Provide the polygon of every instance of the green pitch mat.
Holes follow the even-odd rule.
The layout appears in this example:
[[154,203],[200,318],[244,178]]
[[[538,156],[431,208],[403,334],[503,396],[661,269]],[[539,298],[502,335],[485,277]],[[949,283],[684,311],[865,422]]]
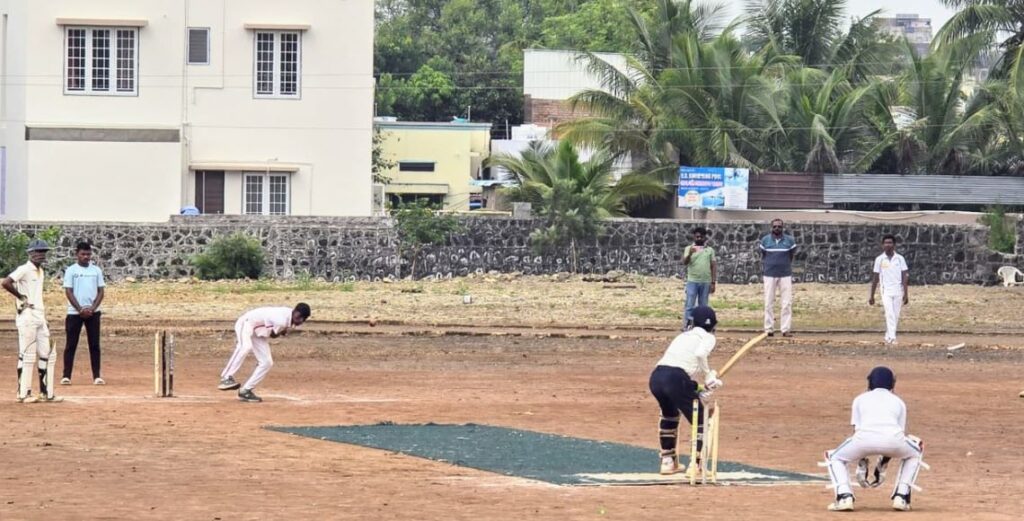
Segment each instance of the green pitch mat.
[[[522,430],[476,424],[454,425],[427,424],[407,425],[385,423],[374,425],[289,427],[267,427],[271,430],[324,440],[375,448],[505,475],[536,480],[561,485],[631,485],[681,483],[682,475],[662,476],[657,474],[658,454],[655,450],[623,444],[591,440]],[[788,484],[818,481],[823,478],[810,475],[754,467],[732,462],[720,461],[718,469],[719,484]]]

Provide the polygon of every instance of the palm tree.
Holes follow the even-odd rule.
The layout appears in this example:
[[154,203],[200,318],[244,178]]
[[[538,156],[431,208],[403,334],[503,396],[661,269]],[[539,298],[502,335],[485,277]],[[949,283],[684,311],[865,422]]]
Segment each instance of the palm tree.
[[563,140],[556,146],[535,142],[519,156],[499,155],[490,158],[490,165],[507,169],[515,185],[505,189],[506,196],[512,201],[529,202],[544,222],[544,226],[531,234],[531,240],[538,251],[553,251],[568,246],[573,271],[578,270],[578,243],[595,239],[602,231],[601,220],[611,217],[625,216],[628,205],[661,198],[667,193],[664,184],[655,177],[639,174],[627,174],[615,181],[615,158],[602,151],[596,151],[588,160],[580,162],[578,154],[570,142]]
[[872,76],[889,72],[893,66],[892,59],[897,52],[897,41],[881,32],[875,24],[875,17],[881,12],[877,10],[850,22],[845,16],[847,0],[747,0],[747,33],[744,40],[754,52],[773,48],[776,53],[799,56],[805,66],[829,71],[845,68],[851,80],[859,82]]
[[875,118],[878,143],[870,155],[883,149],[884,160],[892,169],[900,173],[955,174],[971,173],[979,159],[979,146],[999,123],[999,112],[995,103],[985,102],[990,93],[983,90],[970,97],[965,94],[972,58],[988,44],[987,35],[979,34],[959,40],[952,45],[940,47],[926,57],[920,57],[907,43],[907,51],[911,57],[911,65],[901,77],[878,90],[878,107],[888,109],[899,106],[908,107],[917,119],[911,124],[900,129],[890,117],[887,121]]
[[706,41],[713,39],[724,27],[722,23],[725,5],[717,3],[698,3],[693,0],[657,0],[657,12],[650,22],[636,9],[630,8],[629,13],[631,25],[637,37],[637,47],[633,53],[639,59],[645,69],[656,75],[665,69],[674,66],[671,61],[671,50],[677,35],[686,32],[695,32],[699,40]]
[[998,44],[1002,53],[992,70],[995,76],[1004,76],[1012,66],[1015,57],[1019,54],[1024,37],[1024,0],[942,0],[943,4],[958,11],[943,25],[936,36],[936,42],[940,47],[953,45],[958,41],[967,37],[980,36],[990,42],[996,42],[999,37],[1005,36]]

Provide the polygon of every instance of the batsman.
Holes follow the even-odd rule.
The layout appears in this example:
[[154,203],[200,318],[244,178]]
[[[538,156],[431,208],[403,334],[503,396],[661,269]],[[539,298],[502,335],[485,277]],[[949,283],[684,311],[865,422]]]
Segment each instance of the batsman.
[[[55,371],[56,353],[50,341],[50,336],[46,320],[43,297],[45,280],[43,265],[50,247],[46,242],[40,239],[33,239],[27,249],[29,261],[20,266],[4,279],[0,285],[17,299],[16,308],[16,324],[19,336],[19,353],[17,370],[18,378],[18,388],[17,401],[25,403],[35,402],[60,401],[54,394],[53,377]],[[31,392],[33,375],[32,367],[36,364],[38,358],[39,396],[34,398]]]
[[[693,328],[677,336],[672,342],[650,376],[649,386],[661,409],[659,428],[661,465],[660,474],[672,474],[680,471],[676,450],[680,417],[684,415],[689,423],[697,422],[696,453],[700,455],[703,445],[705,403],[712,392],[724,385],[716,373],[708,367],[708,357],[715,347],[716,339],[713,333],[717,322],[715,311],[707,306],[698,306],[692,311]],[[700,461],[691,461],[688,473],[695,473],[700,466]],[[700,397],[697,418],[693,417],[693,400]]]

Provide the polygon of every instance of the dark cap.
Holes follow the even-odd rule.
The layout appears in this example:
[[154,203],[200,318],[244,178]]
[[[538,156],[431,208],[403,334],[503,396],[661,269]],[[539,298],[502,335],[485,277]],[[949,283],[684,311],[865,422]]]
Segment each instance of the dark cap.
[[896,382],[894,374],[892,370],[883,366],[878,366],[871,370],[871,371],[867,377],[869,390],[873,390],[879,388],[884,388],[891,391],[894,387]]
[[705,306],[697,306],[692,312],[693,323],[694,327],[700,327],[709,332],[713,331],[717,323],[717,318],[715,312],[711,307]]

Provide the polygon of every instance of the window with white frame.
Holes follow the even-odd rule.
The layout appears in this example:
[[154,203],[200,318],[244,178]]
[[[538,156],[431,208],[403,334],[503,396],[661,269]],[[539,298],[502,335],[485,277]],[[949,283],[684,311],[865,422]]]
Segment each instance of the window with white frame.
[[292,31],[256,31],[254,49],[254,96],[261,98],[299,98],[301,89],[301,33]]
[[66,94],[118,95],[137,95],[138,71],[138,29],[129,27],[78,27],[70,26],[65,28],[65,73],[64,90]]
[[248,215],[290,215],[290,176],[286,174],[246,173],[244,177],[243,190],[243,197],[244,213]]

